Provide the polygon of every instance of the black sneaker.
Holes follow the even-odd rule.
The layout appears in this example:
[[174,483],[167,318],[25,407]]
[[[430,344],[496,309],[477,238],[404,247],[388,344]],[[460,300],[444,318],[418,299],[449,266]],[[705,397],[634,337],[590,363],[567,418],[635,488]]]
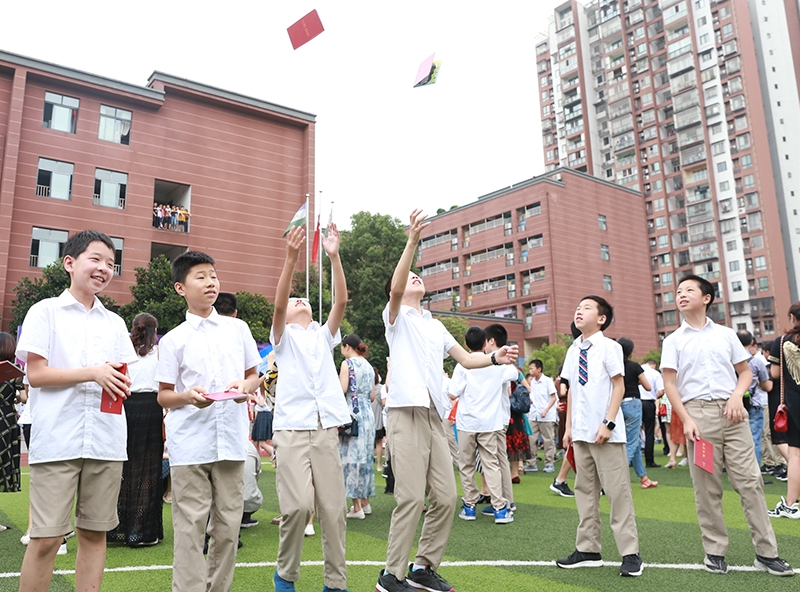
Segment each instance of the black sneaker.
[[252,516],[248,516],[243,518],[240,524],[240,528],[248,528],[256,526],[260,523],[258,520],[251,517]]
[[728,570],[728,566],[723,555],[721,556],[706,554],[704,564],[705,569],[711,573],[722,574],[726,574]]
[[760,471],[763,474],[772,474],[776,467],[771,465],[770,465],[765,464],[761,466]]
[[478,499],[476,503],[476,505],[480,504],[491,503],[491,496],[487,495],[481,494]]
[[772,575],[779,576],[794,576],[794,571],[790,565],[785,561],[777,557],[775,558],[768,558],[757,555],[753,566],[760,570],[766,571]]
[[647,469],[648,468],[660,468],[661,466],[661,465],[655,462],[650,462],[646,464]]
[[788,480],[787,472],[787,468],[783,466],[777,468],[772,472],[773,476],[779,480],[785,482]]
[[574,492],[571,490],[566,482],[559,483],[555,479],[554,482],[549,486],[550,490],[558,494],[563,497],[567,497],[571,498],[575,496]]
[[556,566],[567,569],[586,567],[602,567],[602,559],[600,553],[585,553],[575,550],[569,557],[556,560]]
[[634,554],[624,555],[620,570],[620,576],[625,577],[633,577],[640,576],[643,571],[643,561],[638,553]]
[[427,565],[424,569],[417,570],[413,570],[413,563],[409,565],[409,570],[405,581],[413,588],[430,592],[456,592],[451,584],[446,581]]
[[381,570],[376,587],[376,592],[414,592],[414,588],[411,587],[406,580],[399,580],[394,576],[383,570]]

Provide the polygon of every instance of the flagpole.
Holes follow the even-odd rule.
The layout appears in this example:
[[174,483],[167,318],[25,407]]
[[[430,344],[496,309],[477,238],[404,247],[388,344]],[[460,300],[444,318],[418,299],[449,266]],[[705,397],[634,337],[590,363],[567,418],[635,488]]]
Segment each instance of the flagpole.
[[[318,301],[319,315],[318,317],[319,323],[323,323],[323,296],[322,298],[323,290],[323,276],[322,272],[324,257],[324,249],[322,249],[322,232],[320,232],[318,239],[320,244],[318,246],[319,255],[318,268],[318,295],[319,299]],[[322,189],[319,192],[319,203],[321,203],[321,199]],[[317,210],[318,216],[318,221],[321,212]]]
[[311,214],[309,209],[310,201],[310,195],[307,192],[305,205],[306,211],[306,259],[305,263],[306,269],[305,277],[306,281],[306,299],[309,299],[309,278],[310,252],[309,254],[310,241],[308,237],[310,236],[310,231],[309,233]]
[[[335,298],[334,288],[333,275],[333,264],[331,259],[331,294],[332,298],[331,299],[333,304]],[[334,202],[332,199],[330,203],[331,204],[330,208],[328,226],[330,226],[332,222],[333,216],[333,206]],[[341,243],[339,246],[341,247]]]

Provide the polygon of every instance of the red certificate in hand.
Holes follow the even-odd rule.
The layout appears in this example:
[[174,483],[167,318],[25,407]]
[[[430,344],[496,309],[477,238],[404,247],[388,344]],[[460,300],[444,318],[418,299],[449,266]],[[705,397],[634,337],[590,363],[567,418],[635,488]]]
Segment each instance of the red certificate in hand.
[[[116,396],[116,400],[113,399],[106,389],[103,389],[101,395],[101,405],[100,410],[102,412],[120,415],[122,412],[124,399],[122,397]],[[117,370],[123,374],[127,374],[127,363],[123,363]]]
[[24,376],[24,371],[13,363],[6,360],[0,361],[0,381],[4,382],[20,378]]
[[694,442],[694,464],[700,468],[714,475],[714,447],[710,442],[698,437]]
[[316,10],[313,10],[287,29],[292,45],[295,50],[317,36],[324,31],[322,23]]
[[571,443],[566,453],[566,458],[573,470],[577,473],[574,455],[574,448],[572,444]]
[[208,399],[213,401],[234,400],[244,401],[248,396],[238,391],[223,391],[225,392],[207,393],[203,394],[204,398]]

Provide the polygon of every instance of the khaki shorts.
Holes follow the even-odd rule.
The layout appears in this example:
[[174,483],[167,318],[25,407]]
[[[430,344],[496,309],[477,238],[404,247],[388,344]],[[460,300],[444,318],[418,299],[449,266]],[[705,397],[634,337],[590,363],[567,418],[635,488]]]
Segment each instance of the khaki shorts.
[[32,526],[30,533],[31,538],[43,538],[63,536],[72,530],[70,518],[77,493],[77,502],[75,506],[75,526],[85,530],[106,532],[118,526],[117,506],[123,467],[123,461],[104,461],[89,459],[69,460],[34,464],[30,466],[30,502]]

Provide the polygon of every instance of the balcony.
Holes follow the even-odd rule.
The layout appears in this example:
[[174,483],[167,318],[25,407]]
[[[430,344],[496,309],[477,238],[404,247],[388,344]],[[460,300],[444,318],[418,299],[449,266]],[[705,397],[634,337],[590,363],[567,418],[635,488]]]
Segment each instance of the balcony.
[[104,200],[100,194],[94,194],[92,199],[93,205],[100,206],[109,207],[121,209],[125,209],[126,203],[126,196],[121,196],[112,201]]

